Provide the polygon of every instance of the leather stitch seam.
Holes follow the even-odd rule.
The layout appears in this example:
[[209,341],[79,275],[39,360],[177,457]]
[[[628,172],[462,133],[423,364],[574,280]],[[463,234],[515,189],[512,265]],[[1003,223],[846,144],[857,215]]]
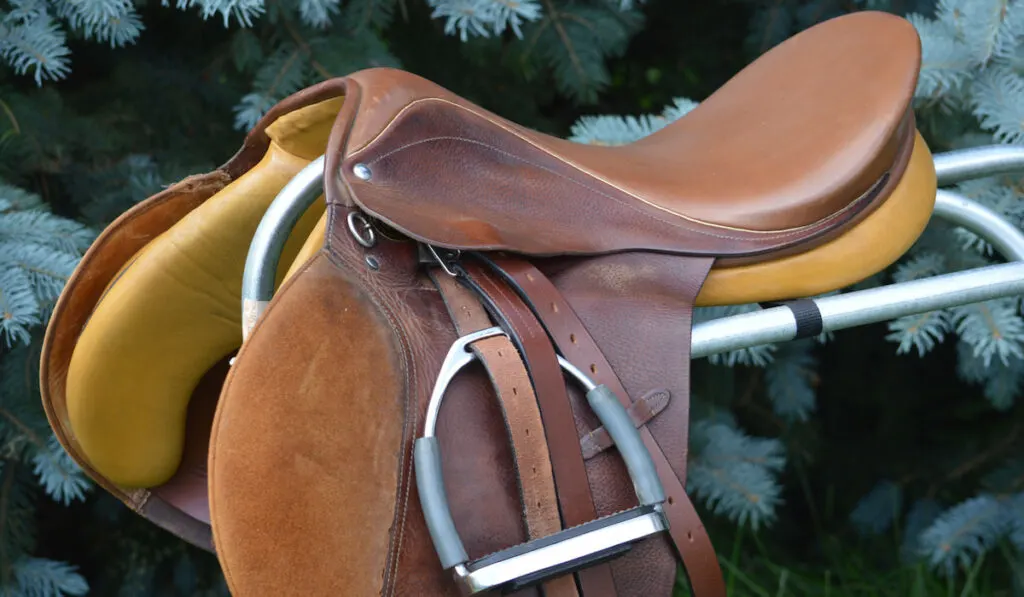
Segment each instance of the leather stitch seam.
[[[405,388],[406,396],[405,405],[407,412],[411,412],[411,422],[407,421],[402,433],[402,444],[399,467],[399,487],[405,486],[405,491],[398,498],[401,505],[396,507],[397,526],[389,553],[388,560],[385,564],[384,593],[392,596],[397,589],[396,579],[399,567],[401,546],[404,540],[405,521],[407,516],[410,486],[412,459],[406,459],[405,439],[410,436],[415,440],[415,431],[418,425],[418,403],[415,399],[416,377],[416,368],[415,359],[410,360],[407,355],[411,348],[395,319],[383,296],[369,283],[365,283],[360,285],[370,296],[372,301],[386,317],[393,332],[398,338],[402,347],[402,361],[410,375],[407,379]],[[331,250],[336,218],[329,215],[327,229],[325,235],[328,259],[339,268],[347,269],[358,279],[364,280],[366,276],[359,273],[355,268],[339,259]]]
[[[857,197],[841,209],[815,222],[784,232],[769,232],[748,231],[758,236],[751,238],[718,234],[676,222],[671,222],[656,214],[648,212],[619,198],[546,167],[478,140],[455,136],[436,136],[409,143],[382,154],[367,163],[371,165],[407,149],[423,144],[437,141],[450,140],[476,144],[546,172],[613,201],[642,215],[672,227],[687,230],[715,238],[740,241],[771,240],[784,239],[802,234],[813,228],[826,225],[859,205],[862,199],[876,189],[881,178],[875,181],[868,190]],[[686,222],[705,223],[669,211]]]
[[[781,238],[772,235],[780,231],[761,231],[703,221],[655,205],[607,181],[602,177],[542,147],[517,131],[479,112],[447,99],[436,97],[428,97],[414,100],[400,109],[396,113],[372,138],[361,145],[354,153],[363,151],[382,138],[388,129],[392,128],[401,116],[419,104],[433,101],[446,104],[477,117],[505,132],[554,159],[641,202],[653,208],[675,215],[684,220],[710,227],[749,233],[758,237],[772,239]],[[795,233],[821,224],[825,224],[841,210],[821,220],[799,227],[785,230]],[[882,177],[879,177],[871,187],[850,203],[856,204],[875,189]],[[892,134],[898,135],[899,124]],[[753,239],[734,239],[738,240],[755,240]],[[882,176],[892,170],[885,171]],[[847,205],[844,210],[851,206]]]

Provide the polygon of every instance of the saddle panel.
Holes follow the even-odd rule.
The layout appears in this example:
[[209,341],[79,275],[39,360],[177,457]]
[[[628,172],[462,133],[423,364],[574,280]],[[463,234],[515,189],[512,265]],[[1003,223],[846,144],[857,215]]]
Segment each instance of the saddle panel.
[[[118,367],[117,349],[147,344],[145,338],[119,318],[134,316],[150,333],[150,349],[169,339],[159,334],[161,323],[155,311],[180,308],[182,300],[202,305],[204,293],[231,304],[220,312],[201,306],[192,314],[216,327],[219,319],[237,314],[240,293],[231,291],[230,276],[210,275],[210,267],[217,263],[236,270],[240,280],[242,261],[223,260],[220,251],[236,245],[246,249],[252,234],[236,226],[247,210],[258,219],[265,207],[241,206],[233,192],[250,185],[257,189],[248,197],[254,205],[291,177],[293,168],[280,168],[281,147],[309,156],[310,139],[304,119],[319,111],[319,143],[323,143],[338,107],[329,105],[340,89],[335,83],[311,87],[281,102],[249,133],[238,153],[216,171],[183,180],[130,208],[101,232],[69,278],[48,322],[40,362],[41,395],[48,420],[63,447],[93,481],[145,518],[189,542],[212,550],[206,492],[205,449],[213,408],[231,356],[240,341],[238,326],[221,327],[224,334],[237,336],[237,342],[218,345],[223,352],[192,344],[188,350],[207,350],[210,358],[185,374],[192,382],[181,379],[179,355],[149,350],[149,360],[139,353],[123,362],[135,367]],[[278,279],[325,207],[322,197],[305,215],[284,248]],[[139,438],[136,444],[109,442],[107,434],[130,426],[134,420],[157,430],[157,435]],[[161,295],[154,286],[132,282],[131,277],[146,269],[165,284],[181,284],[186,295]],[[164,263],[176,251],[185,269],[154,271],[151,259]],[[151,385],[132,386],[161,368],[168,377]],[[81,423],[121,400],[125,408],[106,411],[109,417]],[[193,263],[192,278],[182,277],[189,259],[207,255],[205,263]],[[169,415],[172,425],[152,422]],[[136,458],[140,452],[153,458],[150,462]],[[165,392],[167,385],[177,386],[177,394]],[[111,375],[107,380],[96,374],[102,369]],[[110,391],[117,386],[125,390],[120,396]],[[164,435],[176,426],[178,437]],[[224,209],[225,201],[236,207]],[[190,282],[195,290],[184,290]],[[129,313],[119,311],[127,304]]]
[[800,245],[853,222],[886,198],[879,191],[889,179],[899,179],[913,144],[914,126],[910,104],[920,65],[920,43],[915,31],[904,19],[883,13],[865,12],[832,19],[800,33],[764,54],[683,118],[628,146],[604,147],[578,144],[526,129],[414,75],[388,69],[371,69],[348,76],[351,90],[358,89],[358,102],[336,126],[332,145],[339,149],[328,162],[330,195],[347,204],[357,204],[387,224],[416,239],[447,248],[509,251],[533,255],[586,254],[642,249],[700,255],[752,256]]

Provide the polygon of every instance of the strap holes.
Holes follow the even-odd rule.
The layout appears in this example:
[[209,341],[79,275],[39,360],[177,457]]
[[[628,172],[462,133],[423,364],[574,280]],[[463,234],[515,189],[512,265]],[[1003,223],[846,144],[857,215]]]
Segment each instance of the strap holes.
[[669,505],[673,505],[674,503],[674,498],[673,496],[669,496],[667,499],[667,501]]
[[526,276],[527,279],[532,282],[532,281],[536,280],[535,279],[532,273],[527,273]]
[[527,427],[525,430],[524,428],[525,435],[528,436],[529,436],[529,430]]
[[590,366],[590,370],[592,374],[597,374],[597,369],[596,364],[591,364]]
[[693,542],[693,538],[692,533],[691,531],[687,531],[687,539],[689,542]]
[[517,387],[513,387],[512,389],[513,395],[518,395],[518,392]]
[[577,340],[575,334],[570,334],[570,341],[574,344],[578,343],[577,342]]
[[503,356],[503,352],[500,350],[498,350],[497,353],[499,357]]
[[537,469],[535,465],[533,468],[532,466],[532,472],[536,474],[537,473]]
[[552,302],[551,304],[551,308],[553,312],[558,313],[559,311],[559,309],[556,303]]

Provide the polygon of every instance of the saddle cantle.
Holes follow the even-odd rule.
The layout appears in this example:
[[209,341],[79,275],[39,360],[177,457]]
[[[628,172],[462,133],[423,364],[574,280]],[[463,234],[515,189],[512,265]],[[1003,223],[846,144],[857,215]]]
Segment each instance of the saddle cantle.
[[[689,114],[637,143],[615,148],[576,144],[527,129],[409,72],[375,68],[324,82],[283,100],[258,123],[234,158],[215,172],[187,179],[138,204],[104,230],[70,278],[49,322],[42,358],[42,393],[49,420],[62,444],[92,478],[139,513],[188,541],[216,551],[233,595],[454,595],[486,586],[485,576],[522,595],[670,595],[680,559],[696,596],[725,595],[714,549],[685,491],[689,397],[689,337],[692,306],[790,299],[835,290],[884,269],[910,247],[929,219],[935,194],[935,171],[910,109],[920,61],[920,40],[905,19],[865,11],[831,20],[796,35],[760,57]],[[258,224],[286,183],[324,155],[324,194],[309,202],[267,276],[274,296],[242,296],[243,267]],[[434,392],[452,346],[469,351],[457,372]]]

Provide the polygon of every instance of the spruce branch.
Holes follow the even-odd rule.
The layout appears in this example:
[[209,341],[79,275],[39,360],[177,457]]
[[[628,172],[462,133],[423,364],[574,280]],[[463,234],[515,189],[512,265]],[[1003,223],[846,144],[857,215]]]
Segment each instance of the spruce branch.
[[90,586],[82,575],[78,573],[77,568],[66,563],[43,558],[31,557],[22,557],[13,564],[14,587],[0,587],[0,595],[15,597],[22,595],[26,597],[67,597],[87,595]]
[[971,55],[969,49],[956,35],[954,30],[944,21],[928,19],[920,14],[909,14],[906,18],[916,28],[922,43],[922,60],[920,73],[915,93],[916,98],[934,102],[959,90],[970,78]]
[[851,522],[856,530],[864,535],[878,535],[887,531],[895,522],[903,506],[903,493],[901,485],[888,480],[882,480],[860,499],[850,515]]
[[10,347],[17,343],[28,343],[30,339],[29,329],[42,323],[39,301],[33,291],[32,281],[28,274],[18,268],[0,268],[0,337],[3,341],[5,346]]
[[1003,504],[992,495],[981,494],[957,505],[942,513],[919,537],[920,551],[931,568],[947,576],[955,574],[957,570],[969,568],[975,560],[993,547],[1007,532],[1006,515]]
[[993,361],[986,371],[987,375],[983,387],[983,394],[995,410],[1004,412],[1010,410],[1015,404],[1024,383],[1024,359],[1013,358],[1008,365],[1000,361]]
[[[95,236],[93,231],[76,221],[54,215],[46,211],[32,210],[6,213],[0,213],[0,242],[19,243],[28,243],[65,253],[80,255],[89,245]],[[0,262],[4,262],[5,252],[0,252]]]
[[50,497],[66,506],[76,500],[84,500],[86,491],[92,486],[81,469],[64,449],[55,436],[51,435],[45,449],[38,450],[36,454],[32,459],[33,471],[43,488]]
[[932,499],[921,499],[914,502],[906,516],[903,532],[903,540],[900,551],[902,561],[909,564],[918,561],[921,557],[923,549],[921,542],[921,534],[930,527],[943,511],[942,506],[936,501]]
[[817,405],[815,387],[817,380],[816,367],[818,362],[813,355],[816,340],[808,338],[782,344],[774,355],[773,361],[766,367],[765,374],[766,389],[774,411],[780,418],[788,422],[807,421]]
[[944,340],[945,335],[951,331],[950,315],[947,311],[942,310],[904,316],[887,322],[887,328],[890,333],[886,335],[885,339],[898,343],[896,354],[906,354],[915,348],[919,357],[923,357]]
[[70,73],[70,51],[66,44],[66,35],[49,14],[44,10],[12,11],[0,24],[0,57],[10,65],[16,74],[23,75],[31,70],[37,86],[41,86],[44,79],[49,80],[61,80]]
[[1001,24],[996,36],[994,44],[993,58],[1011,63],[1020,59],[1021,44],[1024,40],[1024,3],[1019,0],[1013,0],[1004,3],[1001,18]]
[[942,15],[950,19],[955,18],[959,32],[971,56],[973,66],[982,66],[988,63],[1001,45],[1000,37],[1005,36],[1003,23],[1010,0],[961,0],[957,2],[945,2]]
[[1019,314],[1017,298],[1009,297],[961,306],[952,308],[952,322],[956,331],[964,341],[972,346],[974,356],[981,357],[987,368],[993,357],[998,357],[1004,365],[1008,365],[1012,357],[1019,359],[1024,358],[1024,350],[1021,345],[1024,340],[1024,321]]
[[976,82],[973,97],[974,114],[979,118],[982,128],[993,132],[996,139],[1005,143],[1024,143],[1024,77],[1003,65],[994,65],[980,73]]
[[433,10],[431,18],[445,19],[445,33],[451,35],[457,34],[464,43],[471,36],[489,37],[491,33],[500,35],[509,28],[517,38],[522,38],[522,27],[524,23],[538,20],[543,10],[536,0],[427,0],[428,4]]
[[299,13],[302,20],[308,26],[319,29],[325,29],[332,24],[332,16],[340,13],[339,5],[340,0],[299,0]]
[[235,109],[235,128],[241,130],[250,130],[271,107],[288,95],[297,91],[306,83],[305,63],[301,59],[302,52],[299,48],[289,43],[284,43],[272,55],[268,57],[257,71],[253,85],[253,91],[243,97]]
[[[253,21],[265,13],[264,0],[176,0],[176,9],[181,10],[186,10],[197,6],[201,17],[205,20],[220,14],[224,28],[228,28],[233,17],[240,26],[247,27],[253,26]],[[162,6],[168,6],[169,0],[161,0]]]
[[535,50],[539,57],[553,72],[556,88],[577,103],[592,103],[611,80],[604,61],[608,57],[616,56],[623,52],[632,34],[643,25],[643,16],[636,12],[621,12],[606,5],[556,4],[549,0],[544,0],[543,18],[530,24],[524,31],[524,58],[528,58]]
[[131,0],[90,0],[57,3],[57,15],[66,20],[71,27],[82,32],[86,39],[109,43],[112,48],[121,47],[135,41],[145,28]]
[[748,525],[755,530],[773,521],[776,515],[776,508],[782,503],[781,488],[776,476],[786,466],[783,445],[778,440],[751,438],[732,425],[708,419],[695,423],[690,436],[692,449],[687,480],[687,491],[696,495],[715,514],[724,516],[742,527]]
[[612,115],[582,116],[572,125],[569,140],[580,143],[595,145],[614,146],[632,143],[661,129],[694,109],[699,104],[687,98],[675,98],[672,104],[668,106],[659,114],[645,114],[637,116],[618,116]]
[[1024,551],[1024,492],[1020,492],[1007,501],[1007,511],[1010,522],[1009,536],[1010,540],[1017,550]]

